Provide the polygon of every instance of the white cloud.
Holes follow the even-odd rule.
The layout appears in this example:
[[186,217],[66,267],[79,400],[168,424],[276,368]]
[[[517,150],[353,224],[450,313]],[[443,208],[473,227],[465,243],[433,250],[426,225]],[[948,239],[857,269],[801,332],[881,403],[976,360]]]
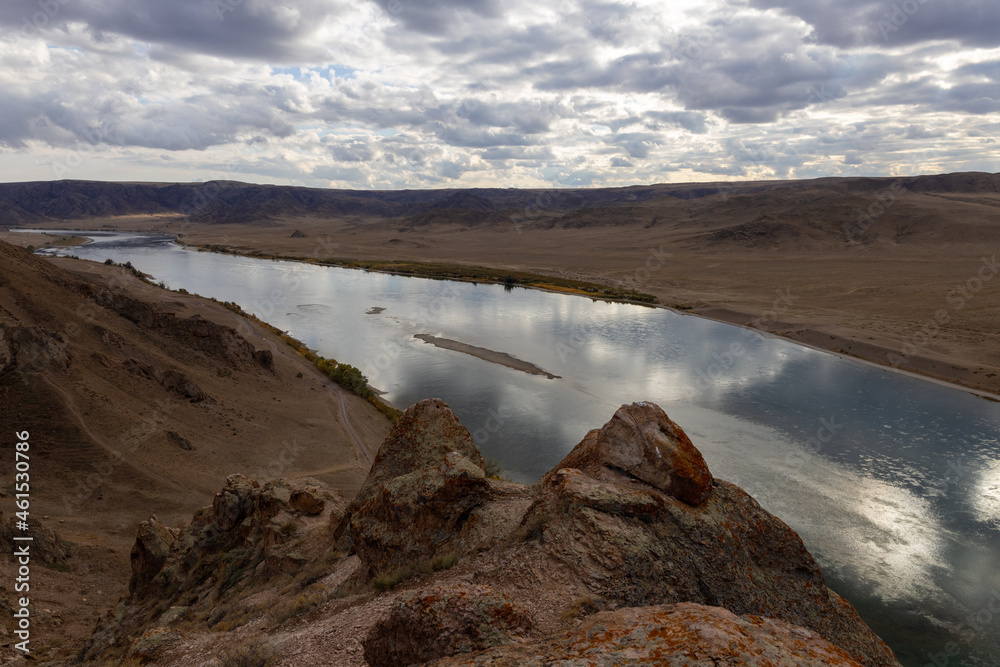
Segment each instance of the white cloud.
[[950,16],[924,2],[884,40],[876,28],[884,4],[866,0],[809,4],[756,0],[741,6],[713,3],[593,0],[535,1],[383,0],[353,3],[327,1],[191,0],[152,4],[139,0],[7,1],[0,9],[0,180],[67,178],[195,180],[226,172],[241,180],[344,187],[616,185],[638,182],[798,177],[1000,168],[989,141],[1000,124],[1000,31],[983,0],[961,0],[963,15]]

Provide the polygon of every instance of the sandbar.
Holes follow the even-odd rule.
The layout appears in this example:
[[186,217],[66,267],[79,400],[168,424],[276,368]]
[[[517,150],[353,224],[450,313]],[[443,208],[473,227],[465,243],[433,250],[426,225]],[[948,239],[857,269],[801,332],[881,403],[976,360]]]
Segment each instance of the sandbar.
[[499,352],[449,339],[442,338],[427,334],[415,334],[413,337],[441,348],[461,352],[483,360],[535,375],[542,375],[550,379],[560,379],[560,376],[552,374],[530,363],[511,356],[505,353]]

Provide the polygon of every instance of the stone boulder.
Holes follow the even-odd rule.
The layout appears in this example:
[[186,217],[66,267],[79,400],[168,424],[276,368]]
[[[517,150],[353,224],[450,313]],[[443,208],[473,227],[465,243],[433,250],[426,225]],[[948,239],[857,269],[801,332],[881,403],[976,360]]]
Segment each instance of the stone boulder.
[[457,452],[480,468],[485,468],[485,463],[469,432],[460,422],[447,403],[439,399],[425,399],[406,409],[380,447],[368,476],[351,506],[364,504],[382,483],[399,476],[411,473],[424,468],[436,466],[449,452]]
[[131,596],[140,595],[162,568],[167,559],[171,547],[176,540],[179,533],[178,529],[171,529],[163,525],[154,514],[148,521],[144,521],[139,524],[136,541],[132,548],[130,557],[131,563],[131,576],[128,589]]
[[485,468],[485,462],[475,445],[469,432],[459,421],[448,405],[440,399],[425,399],[406,409],[379,448],[371,469],[360,490],[348,506],[344,520],[335,528],[335,536],[341,548],[350,550],[350,521],[356,510],[368,503],[375,495],[384,494],[386,484],[394,479],[426,469],[437,468],[449,453],[456,452],[480,470]]
[[[690,602],[725,608],[738,615],[750,614],[773,618],[810,629],[851,654],[859,662],[870,667],[898,665],[891,651],[860,619],[854,609],[826,587],[822,573],[797,534],[735,485],[716,479],[710,493],[696,506],[617,468],[595,464],[592,458],[581,456],[576,459],[602,478],[597,479],[574,467],[553,470],[540,482],[535,500],[522,519],[518,535],[527,545],[539,544],[546,560],[558,562],[583,586],[614,607]],[[579,453],[596,440],[592,431],[575,451]],[[510,554],[509,562],[531,555],[530,551]],[[648,431],[641,422],[633,432]],[[598,433],[614,432],[607,426]]]
[[751,615],[738,616],[724,609],[688,603],[638,608],[626,608],[611,612],[602,612],[589,617],[577,628],[559,637],[504,646],[459,656],[446,657],[427,664],[436,667],[540,667],[547,665],[656,665],[666,667],[772,667],[776,665],[793,665],[797,667],[861,667],[850,655],[812,631],[783,622]]
[[507,644],[514,639],[523,639],[530,634],[535,624],[530,613],[517,605],[508,597],[487,586],[453,585],[405,593],[394,602],[387,616],[378,622],[363,642],[365,660],[373,667],[393,667],[422,663],[439,658]]
[[483,504],[489,495],[489,484],[482,469],[457,452],[450,452],[436,465],[395,477],[379,485],[369,496],[368,500],[354,511],[349,520],[350,535],[356,552],[370,574],[386,573],[402,568],[415,566],[431,559],[435,554],[461,550],[462,530],[475,508]]
[[572,468],[579,469],[598,479],[606,478],[609,472],[626,475],[644,482],[666,494],[692,505],[698,505],[705,501],[712,489],[713,478],[702,456],[682,429],[668,417],[659,406],[647,401],[622,406],[601,429],[592,431],[553,469]]

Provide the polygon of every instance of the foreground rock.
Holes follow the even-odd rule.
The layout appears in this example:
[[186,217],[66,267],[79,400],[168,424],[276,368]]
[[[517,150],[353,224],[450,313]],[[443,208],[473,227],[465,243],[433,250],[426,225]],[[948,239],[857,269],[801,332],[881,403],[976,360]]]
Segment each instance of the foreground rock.
[[348,667],[424,664],[449,665],[853,665],[899,667],[891,651],[865,624],[849,604],[827,588],[821,572],[795,532],[734,485],[714,479],[691,440],[657,406],[645,403],[622,406],[604,428],[590,432],[559,466],[531,487],[486,477],[472,439],[443,401],[428,399],[409,408],[383,444],[365,484],[349,505],[314,480],[279,480],[263,485],[237,474],[179,536],[153,521],[142,524],[133,555],[133,593],[100,623],[84,657],[131,656],[161,665],[215,665],[220,645],[265,634],[279,665],[339,664]]
[[577,580],[605,600],[626,607],[690,601],[725,608],[735,613],[765,616],[808,628],[848,651],[865,665],[895,665],[891,652],[842,599],[827,588],[821,572],[795,532],[760,507],[750,496],[734,485],[717,479],[712,494],[697,508],[623,476],[616,482],[600,482],[575,469],[562,469],[548,476],[523,524],[538,527],[535,532],[544,557],[556,560]]
[[327,490],[321,483],[307,479],[276,479],[262,485],[243,475],[232,475],[210,505],[197,513],[188,527],[182,530],[167,528],[155,516],[140,524],[131,555],[132,572],[128,595],[115,609],[100,620],[89,643],[81,654],[82,659],[134,657],[149,662],[180,641],[171,626],[177,623],[211,622],[223,598],[255,591],[257,586],[293,572],[300,574],[310,566],[323,567],[341,558],[332,548],[330,525],[342,517],[346,504],[341,494]]
[[737,616],[724,609],[688,603],[625,609],[613,612],[603,612],[589,618],[578,628],[558,638],[506,646],[458,657],[445,658],[427,664],[437,667],[542,667],[546,665],[656,665],[666,667],[772,667],[776,665],[793,665],[797,667],[820,667],[829,666],[858,667],[858,663],[845,652],[813,632],[779,621],[753,616]]
[[515,639],[524,637],[533,630],[535,623],[530,613],[517,605],[505,595],[489,587],[479,586],[451,586],[424,589],[402,595],[393,605],[389,615],[378,623],[364,642],[364,657],[371,667],[391,667],[422,663],[445,656],[468,653],[472,651],[508,643]]
[[154,515],[147,521],[140,523],[136,540],[130,554],[132,574],[129,584],[129,594],[133,595],[147,587],[155,576],[159,573],[166,561],[171,547],[178,537],[179,531],[165,527]]
[[591,431],[552,472],[565,468],[577,468],[598,479],[610,478],[616,480],[623,474],[647,484],[668,495],[695,506],[700,505],[712,492],[713,478],[702,456],[681,428],[668,417],[659,406],[645,401],[621,407],[607,424],[598,430]]
[[337,529],[337,534],[349,538],[347,542],[357,553],[369,573],[376,574],[417,565],[453,547],[472,511],[485,502],[489,493],[489,486],[483,471],[484,462],[469,433],[446,404],[438,399],[427,399],[416,404],[405,411],[379,450],[370,473]]

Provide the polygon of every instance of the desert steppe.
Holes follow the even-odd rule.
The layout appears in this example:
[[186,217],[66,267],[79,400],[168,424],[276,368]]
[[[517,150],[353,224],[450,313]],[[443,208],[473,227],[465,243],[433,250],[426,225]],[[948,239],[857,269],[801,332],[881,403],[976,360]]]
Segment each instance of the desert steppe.
[[[1000,245],[1000,179],[991,174],[954,174],[906,179],[819,179],[815,181],[651,186],[621,190],[593,191],[449,192],[411,194],[432,200],[408,215],[391,215],[366,203],[373,211],[324,212],[283,202],[267,206],[281,187],[259,194],[260,186],[227,185],[255,192],[253,201],[236,200],[225,191],[195,216],[164,212],[148,215],[87,215],[87,208],[59,212],[72,219],[39,221],[34,225],[62,229],[152,229],[178,235],[183,244],[310,260],[371,260],[451,263],[596,282],[653,294],[661,305],[734,324],[751,326],[808,345],[963,386],[985,394],[1000,394],[1000,284],[995,256]],[[22,245],[33,242],[27,235],[0,231],[0,239]]]

